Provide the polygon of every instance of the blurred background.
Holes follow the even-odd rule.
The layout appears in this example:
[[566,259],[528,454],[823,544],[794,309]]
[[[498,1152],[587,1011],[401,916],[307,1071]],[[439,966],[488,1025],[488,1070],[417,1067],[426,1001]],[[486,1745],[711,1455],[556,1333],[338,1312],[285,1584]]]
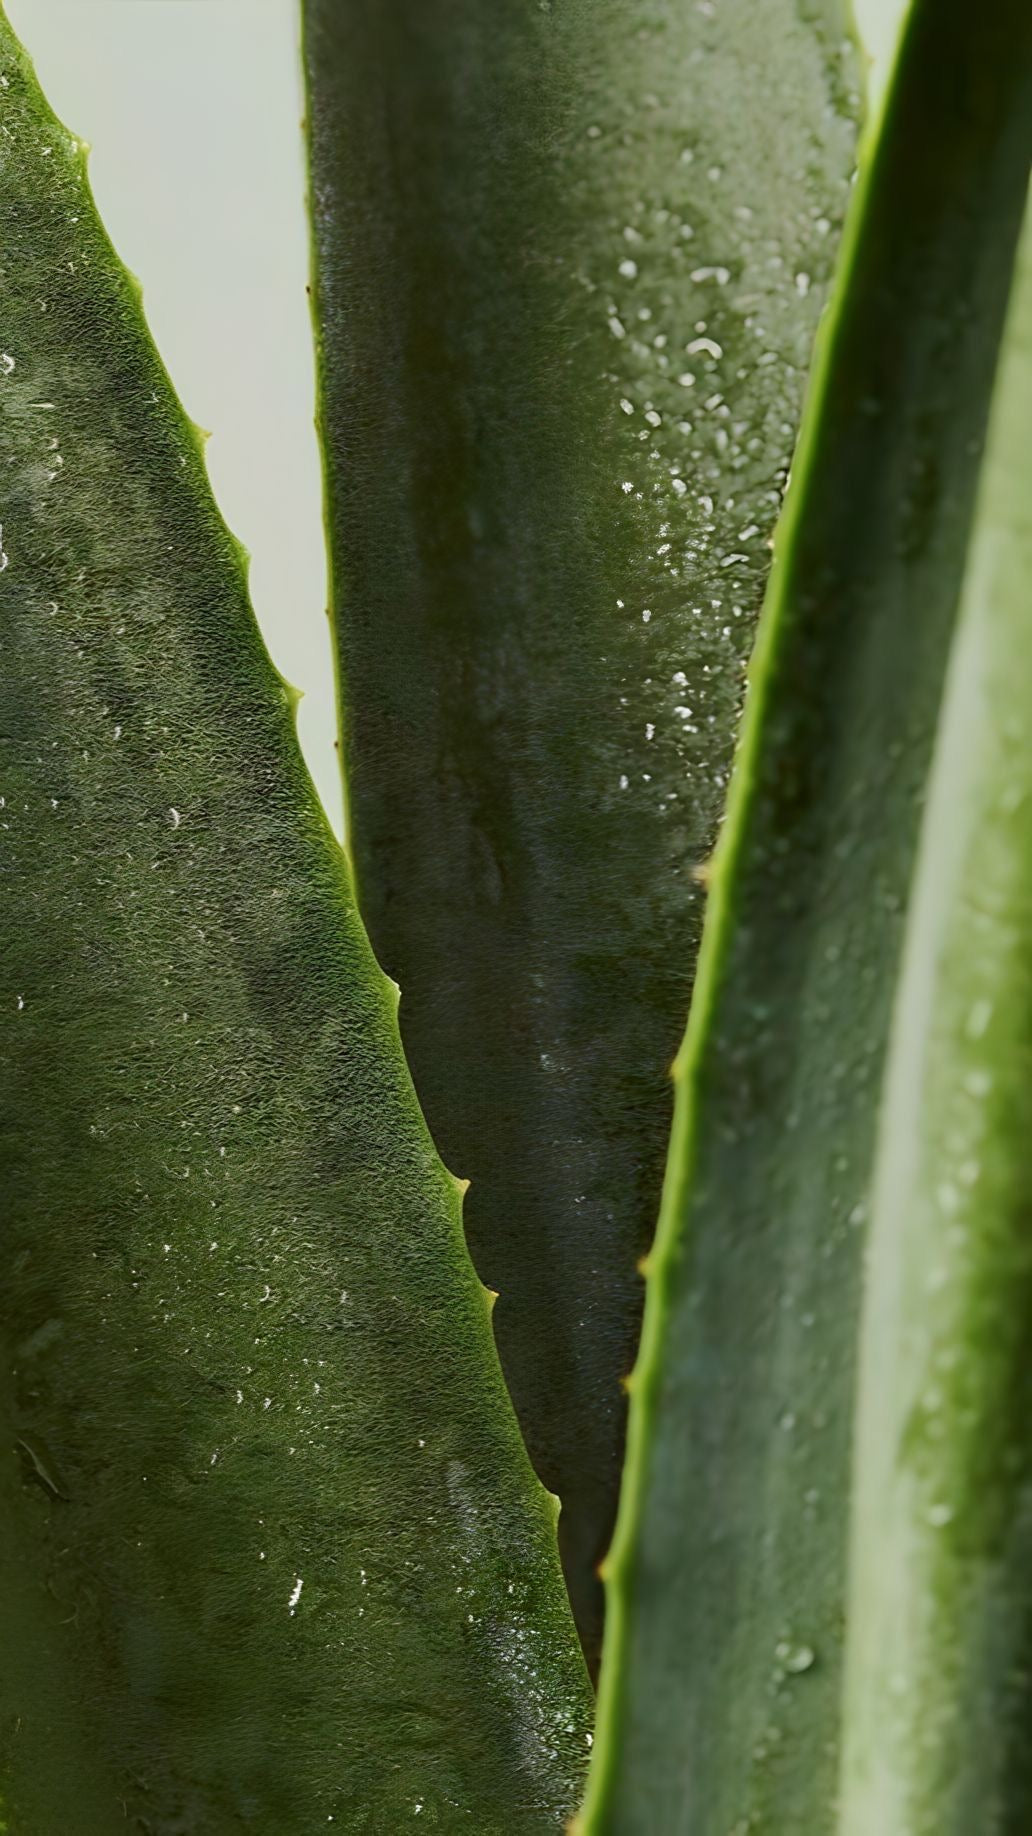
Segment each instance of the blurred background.
[[[143,284],[148,322],[188,414],[212,434],[207,451],[210,479],[228,523],[252,554],[252,596],[268,647],[279,670],[303,693],[297,727],[309,769],[338,834],[342,825],[332,657],[327,620],[320,461],[314,430],[314,363],[306,287],[309,265],[298,0],[5,0],[11,22],[32,54],[49,99],[70,130],[91,145],[90,173],[99,210],[122,258]],[[874,90],[878,91],[906,0],[857,0],[858,25],[871,58]]]
[[149,325],[188,414],[212,434],[206,450],[211,481],[228,524],[252,554],[251,595],[276,666],[303,694],[297,723],[308,766],[338,833],[342,818],[322,521],[320,459],[314,431],[314,359],[306,288],[309,265],[298,0],[8,0],[8,18],[32,54],[47,97],[70,130],[91,145],[90,176],[98,206],[118,253],[142,283]]

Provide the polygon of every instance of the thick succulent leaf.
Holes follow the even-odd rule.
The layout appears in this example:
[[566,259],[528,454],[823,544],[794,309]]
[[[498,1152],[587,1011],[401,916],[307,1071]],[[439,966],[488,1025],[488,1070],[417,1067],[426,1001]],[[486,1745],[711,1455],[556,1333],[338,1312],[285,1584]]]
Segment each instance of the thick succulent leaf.
[[634,1393],[626,1486],[611,1567],[612,1638],[604,1665],[598,1757],[583,1828],[630,1835],[739,1831],[818,1836],[834,1827],[857,1314],[875,1125],[905,908],[1026,184],[1032,122],[1032,14],[1023,0],[992,0],[974,16],[964,0],[918,0],[848,231],[833,315],[822,344],[756,655],[743,741],[717,860],[697,993],[679,1069],[675,1132]]
[[351,843],[364,914],[381,961],[402,986],[401,1031],[445,1163],[473,1181],[464,1216],[477,1268],[500,1297],[494,1321],[503,1363],[537,1470],[564,1502],[559,1535],[585,1647],[597,1652],[602,1596],[594,1569],[610,1541],[626,1408],[619,1381],[633,1363],[642,1295],[636,1265],[653,1233],[673,1102],[668,1074],[686,1018],[704,892],[694,873],[711,849],[724,796],[741,688],[817,316],[844,208],[853,156],[853,54],[840,1],[738,0],[732,8],[641,0],[306,0],[318,322]]
[[494,1354],[487,1305],[462,1243],[458,1190],[433,1152],[398,1047],[394,1001],[357,920],[342,858],[314,801],[294,744],[290,697],[263,654],[247,600],[245,563],[210,500],[200,451],[145,332],[135,291],[97,226],[80,150],[48,111],[9,28],[0,22],[0,424],[2,428],[0,622],[2,1300],[0,1794],[17,1836],[254,1832],[397,1831],[410,1823],[508,1834],[558,1828],[582,1775],[590,1690],[562,1588],[552,1509],[527,1463]]
[[916,872],[880,1127],[860,1353],[841,1823],[843,1836],[905,1830],[912,1836],[1007,1836],[1032,1822],[1032,1771],[1027,1750],[1032,1656],[1032,1162],[1032,721],[1032,217],[1027,213]]

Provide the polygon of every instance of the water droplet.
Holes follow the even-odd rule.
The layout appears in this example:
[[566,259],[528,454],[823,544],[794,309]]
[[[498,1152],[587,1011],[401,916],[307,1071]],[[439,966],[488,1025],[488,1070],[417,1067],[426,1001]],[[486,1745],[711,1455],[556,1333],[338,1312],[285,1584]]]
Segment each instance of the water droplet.
[[981,999],[972,1004],[967,1017],[966,1030],[967,1036],[972,1039],[980,1039],[985,1033],[992,1016],[992,1003],[985,999]]
[[295,1582],[288,1603],[290,1615],[294,1616],[303,1588],[303,1580],[299,1577],[295,1577]]
[[775,1647],[775,1655],[786,1671],[792,1674],[802,1674],[813,1666],[816,1654],[812,1647],[804,1643],[795,1646],[787,1641],[782,1641]]

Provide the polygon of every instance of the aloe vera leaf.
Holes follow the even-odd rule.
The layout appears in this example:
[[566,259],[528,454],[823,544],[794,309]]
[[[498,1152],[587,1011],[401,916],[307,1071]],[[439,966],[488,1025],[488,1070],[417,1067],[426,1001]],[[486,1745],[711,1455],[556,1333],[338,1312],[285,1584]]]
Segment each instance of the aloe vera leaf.
[[0,22],[0,521],[0,841],[0,1163],[3,1183],[0,1792],[16,1836],[105,1836],[128,1825],[152,1832],[387,1832],[410,1826],[531,1833],[559,1827],[582,1779],[591,1695],[558,1568],[554,1513],[527,1462],[493,1349],[488,1308],[462,1242],[458,1189],[435,1155],[400,1053],[393,993],[372,959],[337,849],[298,760],[290,694],[267,662],[246,597],[246,563],[211,502],[198,439],[177,406],[125,275],[95,219],[81,152],[46,107],[10,27]]
[[1032,661],[1032,216],[1027,214],[1000,368],[909,913],[878,1142],[859,1367],[841,1820],[843,1836],[906,1831],[912,1836],[1004,1836],[1032,1817],[1032,1774],[1027,1757],[1032,1593],[1032,1363],[1032,1184],[1028,1148],[1032,1116],[1032,732],[1027,701]]
[[842,5],[753,0],[713,9],[667,0],[306,0],[317,324],[350,835],[360,901],[379,959],[402,987],[401,1028],[417,1086],[446,1164],[473,1181],[464,1216],[477,1270],[500,1297],[494,1319],[500,1354],[537,1471],[563,1502],[559,1541],[587,1653],[597,1655],[602,1601],[595,1568],[609,1543],[619,1482],[626,1405],[619,1382],[634,1362],[643,1289],[635,1267],[654,1230],[672,1107],[669,1071],[685,1024],[704,893],[695,871],[710,853],[723,803],[741,691],[814,330],[847,197],[854,143],[853,58]]
[[696,997],[678,1069],[675,1128],[633,1398],[626,1484],[609,1572],[611,1624],[601,1682],[599,1729],[583,1832],[819,1834],[834,1829],[857,1316],[875,1124],[903,922],[1027,177],[1032,98],[1032,16],[1021,0],[994,0],[975,17],[959,0],[917,0],[879,128],[868,148],[817,365],[754,663],[741,748],[717,859]]

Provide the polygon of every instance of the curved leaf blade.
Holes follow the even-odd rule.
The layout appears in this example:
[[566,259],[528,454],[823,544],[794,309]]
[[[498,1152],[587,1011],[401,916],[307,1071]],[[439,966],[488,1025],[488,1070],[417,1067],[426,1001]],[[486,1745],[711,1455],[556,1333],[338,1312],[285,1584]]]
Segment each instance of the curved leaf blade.
[[411,1821],[497,1832],[555,1830],[575,1796],[586,1750],[589,1689],[562,1589],[551,1508],[531,1474],[496,1362],[487,1307],[462,1243],[458,1190],[435,1156],[399,1050],[393,994],[372,960],[337,850],[298,759],[290,695],[268,664],[247,603],[245,562],[211,503],[200,452],[144,329],[135,292],[95,220],[81,152],[48,110],[12,33],[0,20],[0,412],[2,416],[0,1025],[3,1410],[0,1542],[5,1657],[0,1672],[3,1804],[18,1836],[105,1836],[128,1819],[151,1833],[382,1831]]
[[1019,0],[995,0],[974,19],[960,0],[917,0],[847,234],[832,318],[824,333],[755,659],[743,741],[717,861],[697,993],[679,1066],[675,1128],[634,1397],[625,1490],[609,1573],[612,1632],[603,1668],[596,1760],[581,1826],[586,1832],[830,1832],[835,1824],[857,1310],[877,1107],[905,910],[1027,177],[1032,95],[1032,18]]
[[1032,1533],[1029,1467],[1032,1191],[1028,1155],[1032,1074],[1032,745],[1027,692],[1032,673],[1032,216],[1027,212],[917,866],[879,1135],[859,1369],[841,1808],[842,1836],[905,1828],[917,1836],[1002,1836],[1032,1816],[1032,1781],[1027,1759]]
[[653,1234],[671,1115],[669,1073],[686,1017],[704,891],[695,872],[710,854],[724,798],[740,692],[816,319],[846,198],[853,153],[852,54],[839,1],[738,0],[732,9],[654,0],[305,0],[322,402],[351,841],[361,904],[379,959],[402,987],[401,1027],[418,1089],[447,1164],[473,1181],[464,1214],[476,1267],[500,1298],[495,1317],[500,1354],[537,1472],[563,1500],[559,1542],[588,1658],[598,1656],[602,1602],[595,1569],[610,1541],[625,1430],[621,1380],[635,1357],[642,1291],[636,1267]]

